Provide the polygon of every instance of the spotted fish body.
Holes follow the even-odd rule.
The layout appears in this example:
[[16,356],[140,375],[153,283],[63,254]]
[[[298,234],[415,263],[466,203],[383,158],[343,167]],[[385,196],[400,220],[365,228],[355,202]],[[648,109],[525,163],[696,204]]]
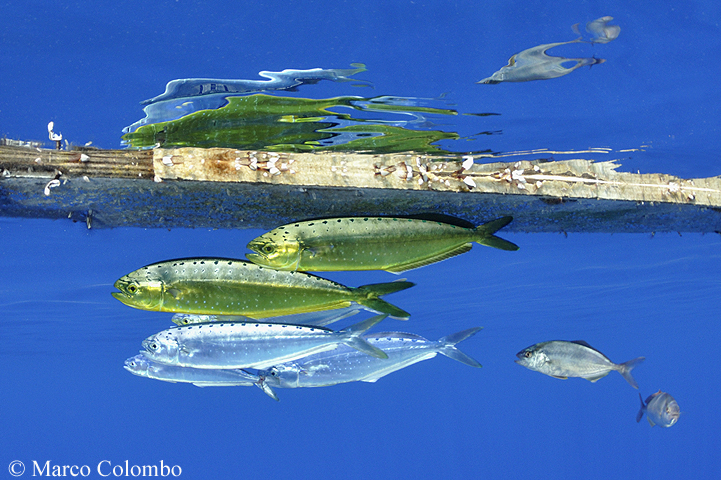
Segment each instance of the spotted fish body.
[[251,241],[247,247],[256,253],[246,255],[248,259],[258,264],[276,269],[294,271],[384,270],[397,273],[431,264],[470,251],[473,242],[506,250],[518,250],[517,246],[492,234],[509,223],[512,217],[503,217],[475,228],[470,228],[437,221],[406,218],[372,217],[345,217],[340,218],[300,222],[279,227]]
[[379,315],[337,332],[323,327],[317,327],[287,324],[230,322],[226,323],[204,323],[172,328],[146,338],[143,342],[144,355],[154,361],[168,365],[206,369],[266,368],[278,364],[298,359],[311,354],[336,348],[338,344],[345,344],[366,354],[381,358],[388,358],[384,352],[366,342],[360,335],[383,319],[386,315]]
[[392,332],[364,335],[363,338],[370,344],[382,350],[388,355],[388,359],[381,359],[366,355],[343,345],[334,350],[314,354],[295,361],[282,364],[257,372],[269,386],[281,388],[320,387],[355,381],[375,382],[380,378],[403,368],[434,357],[439,353],[474,367],[482,367],[479,363],[456,348],[455,344],[477,333],[481,328],[476,327],[443,338],[437,341],[431,341],[415,334]]
[[563,379],[570,377],[579,377],[594,382],[606,376],[612,371],[618,371],[632,387],[638,389],[638,385],[631,374],[631,370],[646,358],[640,357],[621,364],[614,363],[603,354],[584,341],[549,341],[533,345],[517,353],[517,363],[527,368],[556,378]]
[[210,258],[190,258],[156,263],[139,269],[117,280],[114,286],[121,292],[113,292],[114,297],[129,306],[145,310],[206,315],[242,315],[256,319],[268,317],[349,307],[354,302],[370,310],[401,319],[408,319],[408,313],[377,297],[414,286],[412,282],[395,282],[350,288],[329,280],[301,272],[285,272],[263,267],[241,260]]

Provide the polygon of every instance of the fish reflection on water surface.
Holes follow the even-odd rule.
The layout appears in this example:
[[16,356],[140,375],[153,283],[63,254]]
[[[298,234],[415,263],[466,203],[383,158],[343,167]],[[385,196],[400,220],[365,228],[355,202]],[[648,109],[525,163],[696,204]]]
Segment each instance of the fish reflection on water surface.
[[298,359],[311,354],[336,348],[338,344],[345,344],[368,355],[385,359],[389,358],[384,352],[365,341],[361,335],[383,319],[387,315],[378,315],[339,331],[334,331],[327,328],[287,324],[255,323],[205,323],[172,328],[146,338],[142,344],[145,349],[144,354],[149,358],[162,364],[209,369],[267,368],[282,363]]
[[397,273],[431,264],[469,251],[472,247],[472,242],[514,252],[519,247],[493,234],[511,222],[513,217],[506,216],[476,227],[469,225],[462,226],[438,221],[409,218],[375,217],[347,217],[298,222],[279,227],[252,240],[247,247],[255,253],[246,255],[248,259],[257,264],[281,270],[316,271],[382,270]]
[[190,258],[156,263],[139,269],[120,278],[114,285],[121,292],[112,292],[113,296],[124,304],[138,309],[176,313],[220,315],[242,315],[253,318],[260,318],[350,307],[354,302],[366,309],[400,319],[408,319],[409,313],[379,298],[380,296],[410,288],[414,283],[404,281],[367,285],[354,288],[302,272],[285,272],[263,267],[241,260],[210,258]]
[[277,365],[269,369],[259,371],[258,375],[265,377],[267,385],[280,388],[319,387],[357,381],[374,382],[389,374],[414,364],[434,357],[439,353],[472,367],[480,368],[481,364],[456,348],[456,344],[476,334],[482,327],[476,327],[441,338],[437,341],[431,341],[415,334],[396,332],[388,332],[363,335],[364,339],[370,344],[382,350],[389,356],[386,360],[369,356],[342,345],[336,349],[308,356],[295,361]]

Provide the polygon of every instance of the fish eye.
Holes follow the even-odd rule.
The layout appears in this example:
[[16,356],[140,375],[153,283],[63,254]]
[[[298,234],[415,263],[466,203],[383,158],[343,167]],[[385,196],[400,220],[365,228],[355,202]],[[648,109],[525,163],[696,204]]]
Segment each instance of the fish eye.
[[137,286],[133,285],[129,285],[128,288],[127,287],[129,293],[136,293],[138,289]]
[[270,369],[270,372],[271,376],[276,377],[277,377],[279,373],[277,368],[274,367]]
[[153,350],[157,350],[158,348],[158,344],[156,343],[152,343],[151,345],[150,343],[150,348]]
[[532,355],[533,354],[529,351],[524,352],[524,354],[525,358],[530,358]]
[[274,249],[275,250],[274,246],[270,244],[267,244],[263,246],[262,249],[263,252],[268,254],[273,253]]

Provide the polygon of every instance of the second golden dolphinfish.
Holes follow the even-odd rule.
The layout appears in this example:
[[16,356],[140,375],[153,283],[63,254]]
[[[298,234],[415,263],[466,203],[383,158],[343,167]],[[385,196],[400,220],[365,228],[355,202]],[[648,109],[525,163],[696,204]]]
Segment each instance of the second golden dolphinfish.
[[248,259],[257,264],[280,270],[303,271],[379,270],[397,273],[431,264],[470,251],[473,242],[505,250],[518,250],[516,245],[492,234],[512,221],[512,217],[506,216],[476,227],[456,225],[440,221],[412,218],[368,217],[348,217],[299,222],[279,227],[251,241],[247,247],[255,253],[246,255]]
[[364,308],[400,319],[407,319],[410,314],[378,297],[409,288],[414,283],[403,281],[367,285],[354,288],[302,272],[288,272],[265,268],[243,260],[212,258],[189,258],[160,262],[143,267],[120,278],[114,285],[120,291],[111,293],[114,297],[130,307],[146,310],[179,313],[217,315],[242,315],[256,319],[307,312],[344,308],[356,303]]

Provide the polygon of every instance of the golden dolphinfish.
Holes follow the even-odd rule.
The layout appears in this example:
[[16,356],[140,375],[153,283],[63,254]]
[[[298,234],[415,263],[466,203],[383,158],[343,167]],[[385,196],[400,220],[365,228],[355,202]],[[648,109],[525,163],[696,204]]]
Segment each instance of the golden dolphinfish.
[[414,283],[403,281],[366,285],[355,288],[347,287],[335,282],[302,272],[277,271],[242,260],[215,258],[190,258],[159,262],[143,267],[118,279],[114,285],[119,291],[111,294],[125,305],[144,310],[205,315],[241,315],[256,319],[309,312],[346,308],[355,303],[366,309],[400,319],[409,319],[409,313],[379,298],[380,296],[410,288]]
[[512,217],[506,216],[475,227],[471,225],[466,226],[428,219],[380,217],[348,217],[299,222],[282,226],[256,238],[247,245],[255,253],[247,254],[247,258],[256,264],[286,271],[321,271],[384,270],[395,274],[430,264],[470,251],[473,242],[503,250],[516,251],[519,247],[493,234],[512,221]]

